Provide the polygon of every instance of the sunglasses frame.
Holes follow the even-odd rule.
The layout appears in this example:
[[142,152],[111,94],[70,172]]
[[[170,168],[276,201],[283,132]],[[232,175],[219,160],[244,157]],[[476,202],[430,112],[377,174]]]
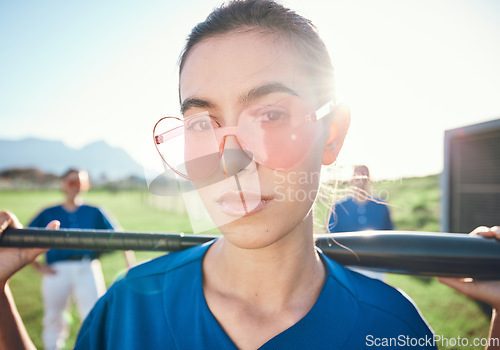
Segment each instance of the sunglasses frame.
[[[240,140],[234,131],[238,128],[238,124],[234,126],[227,126],[221,127],[207,111],[204,112],[200,112],[183,119],[176,117],[169,116],[160,118],[155,124],[153,128],[153,141],[156,149],[162,160],[170,169],[183,178],[192,181],[200,181],[188,177],[187,175],[183,174],[177,170],[166,161],[158,147],[161,144],[184,132],[180,130],[184,128],[184,123],[191,118],[205,114],[213,123],[215,125],[214,130],[226,129],[222,136],[215,135],[217,142],[219,145],[219,162],[222,157],[226,139],[227,136],[234,136],[239,146],[245,153],[249,152],[251,153],[248,147],[244,147],[245,143]],[[314,121],[317,122],[325,117],[334,111],[335,104],[333,101],[329,101],[312,112],[316,117]],[[178,127],[173,128],[158,135],[156,135],[156,129],[159,124],[166,119],[174,119],[180,121],[183,125]],[[273,104],[267,105],[268,106],[273,106],[282,100],[279,100]],[[253,157],[256,162],[264,166],[264,165]],[[169,133],[169,137],[165,139],[165,134]],[[176,133],[172,134],[176,129],[180,129]],[[238,115],[238,122],[241,114]]]

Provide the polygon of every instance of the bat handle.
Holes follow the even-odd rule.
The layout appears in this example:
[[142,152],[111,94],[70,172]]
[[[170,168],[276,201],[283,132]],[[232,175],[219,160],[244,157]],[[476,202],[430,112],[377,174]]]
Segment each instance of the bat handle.
[[186,235],[183,233],[149,233],[127,232],[120,232],[108,230],[89,230],[77,229],[52,230],[37,228],[27,228],[21,229],[7,228],[0,238],[0,246],[9,247],[31,247],[65,249],[78,249],[98,251],[131,250],[154,251],[177,251],[182,250],[202,244],[215,238],[211,236],[193,235]]

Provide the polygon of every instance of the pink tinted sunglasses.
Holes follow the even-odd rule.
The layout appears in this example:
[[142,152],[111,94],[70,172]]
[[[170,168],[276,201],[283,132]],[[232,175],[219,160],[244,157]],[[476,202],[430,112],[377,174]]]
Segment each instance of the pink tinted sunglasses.
[[226,136],[235,136],[240,147],[249,158],[270,169],[282,171],[289,171],[303,160],[310,151],[317,133],[317,121],[329,114],[333,109],[333,102],[328,102],[316,111],[305,99],[295,96],[291,96],[279,100],[271,105],[251,105],[247,107],[239,114],[237,125],[233,126],[222,126],[206,112],[192,115],[184,119],[173,117],[164,117],[157,122],[153,130],[154,143],[162,159],[171,169],[184,178],[194,181],[199,181],[207,178],[215,171],[224,152]]

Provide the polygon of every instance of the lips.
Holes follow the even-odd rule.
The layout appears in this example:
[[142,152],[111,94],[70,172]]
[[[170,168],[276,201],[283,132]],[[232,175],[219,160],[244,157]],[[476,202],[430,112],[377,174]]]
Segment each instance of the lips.
[[217,198],[216,203],[224,214],[231,216],[240,217],[255,213],[263,209],[269,205],[273,198],[271,197],[264,197],[257,193],[251,192],[247,192],[227,191]]

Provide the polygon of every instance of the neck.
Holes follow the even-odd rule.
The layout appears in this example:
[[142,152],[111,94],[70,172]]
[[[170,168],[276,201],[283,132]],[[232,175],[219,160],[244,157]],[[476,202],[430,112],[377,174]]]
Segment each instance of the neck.
[[204,261],[204,273],[207,288],[216,288],[220,293],[266,307],[279,308],[306,293],[311,293],[311,289],[315,289],[314,294],[318,295],[323,283],[325,275],[325,269],[315,249],[314,240],[312,232],[312,218],[308,217],[292,231],[277,241],[263,248],[246,249],[235,246],[226,238],[219,239],[208,251]]
[[359,187],[355,187],[354,190],[353,197],[355,201],[359,203],[363,203],[367,201],[369,198],[369,188],[366,186],[360,187],[362,186],[357,186]]
[[63,206],[66,210],[70,211],[74,211],[75,210],[83,204],[83,200],[78,196],[70,198],[66,198],[65,203],[64,201]]
[[362,204],[366,202],[367,200],[366,196],[360,195],[355,195],[354,198],[354,200],[358,203]]

